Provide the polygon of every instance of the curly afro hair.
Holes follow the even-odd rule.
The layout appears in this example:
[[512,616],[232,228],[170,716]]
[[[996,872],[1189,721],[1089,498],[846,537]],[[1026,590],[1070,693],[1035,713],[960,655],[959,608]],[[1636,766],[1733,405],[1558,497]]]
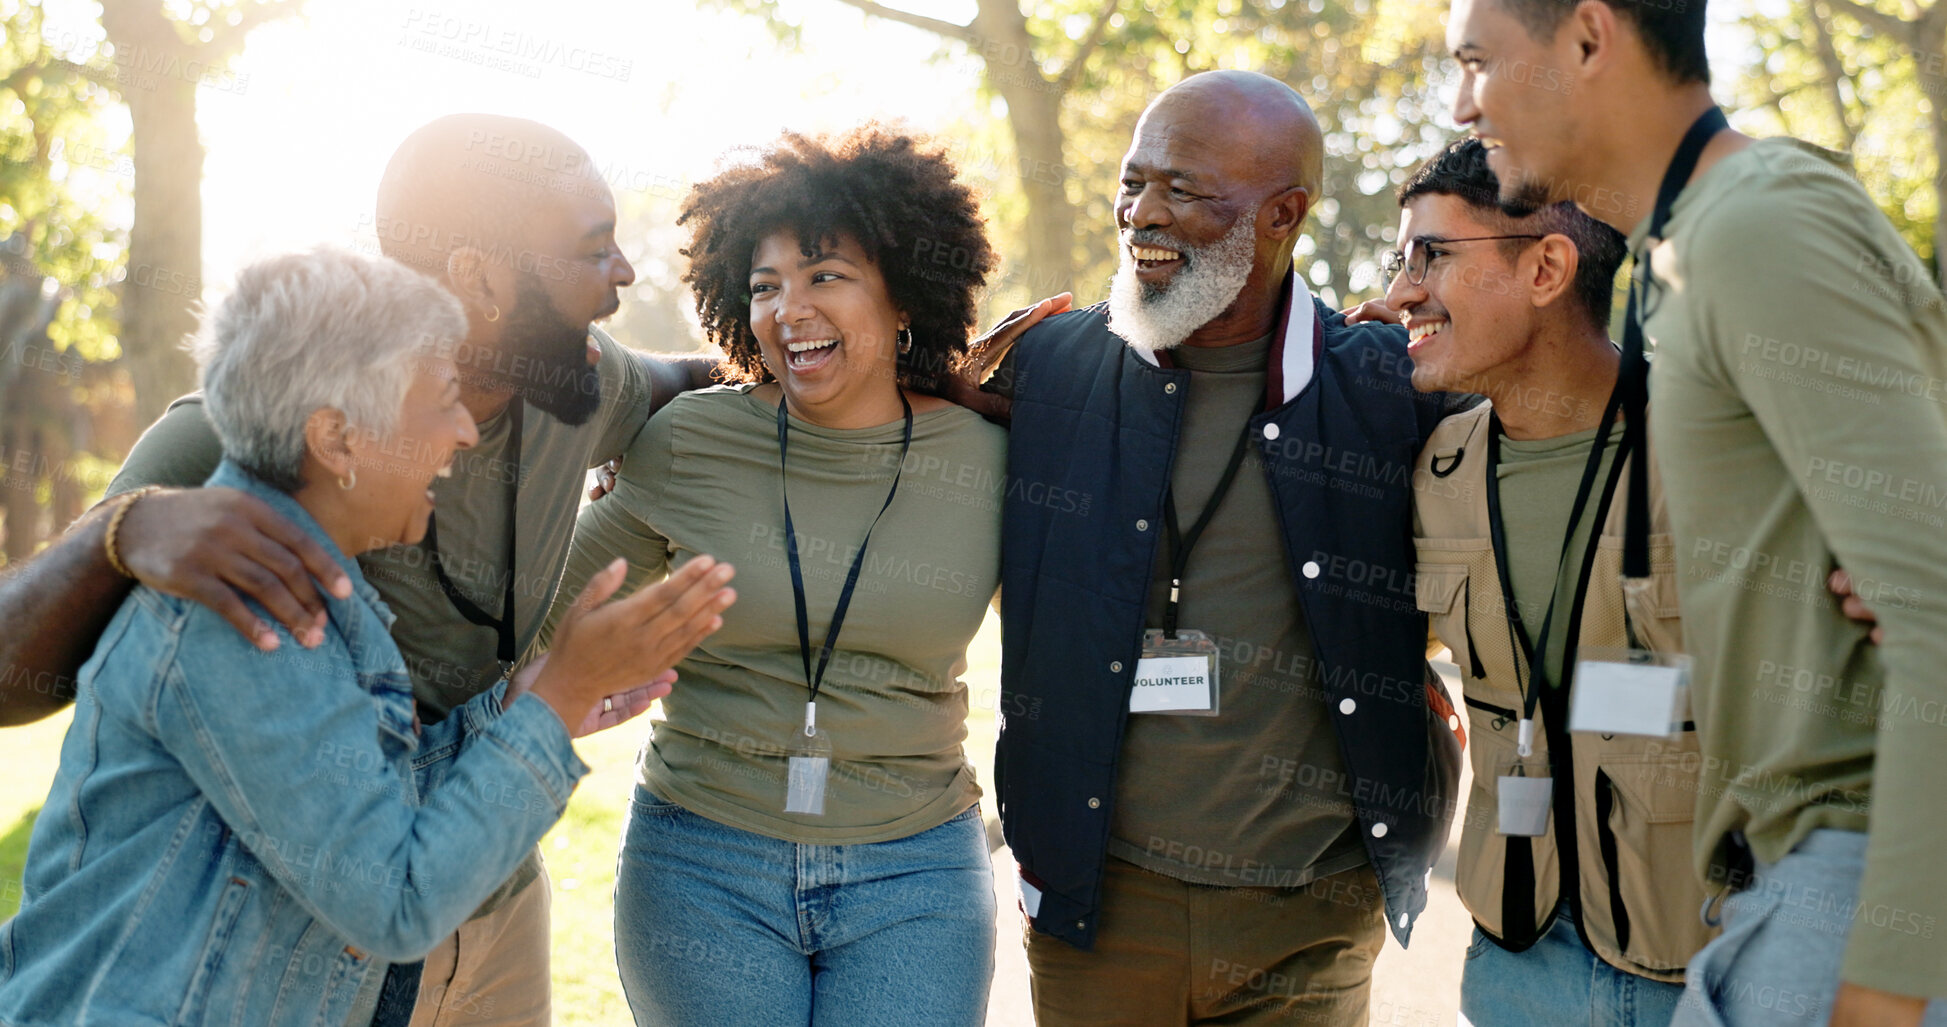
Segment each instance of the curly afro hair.
[[778,230],[795,230],[808,257],[844,234],[854,239],[882,271],[892,304],[910,318],[913,349],[897,358],[902,385],[933,392],[965,353],[976,316],[976,297],[997,262],[971,189],[956,180],[956,168],[945,152],[920,137],[870,122],[840,135],[815,137],[789,132],[756,157],[696,185],[686,197],[677,224],[690,226],[689,244],[681,251],[691,262],[683,280],[691,286],[704,332],[726,354],[729,376],[744,381],[771,381],[749,322],[749,274],[756,245]]

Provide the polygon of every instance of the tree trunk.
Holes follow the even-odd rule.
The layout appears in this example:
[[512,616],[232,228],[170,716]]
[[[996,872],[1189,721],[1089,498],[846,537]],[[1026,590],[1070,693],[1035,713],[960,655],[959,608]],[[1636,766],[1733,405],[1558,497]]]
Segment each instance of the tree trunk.
[[133,213],[127,256],[127,275],[121,291],[121,348],[136,391],[136,417],[146,424],[159,417],[170,401],[195,387],[194,366],[180,346],[197,325],[194,309],[202,290],[200,190],[205,156],[196,121],[196,80],[191,71],[214,57],[183,42],[159,0],[104,0],[101,21],[115,52],[115,87],[129,109],[132,123]]
[[137,417],[145,424],[159,417],[169,402],[195,387],[194,365],[180,345],[196,328],[194,308],[202,292],[200,188],[205,154],[197,130],[194,83],[158,77],[153,90],[124,89],[133,124],[133,222],[129,233],[128,272],[123,288],[121,345],[136,391]]
[[981,0],[973,28],[982,41],[972,48],[984,61],[987,80],[1008,105],[1008,122],[1018,158],[1018,178],[1027,203],[1025,276],[1004,268],[1000,286],[1020,284],[1035,298],[1073,288],[1077,211],[1067,192],[1068,167],[1064,133],[1060,121],[1063,86],[1042,72],[1034,40],[1016,0]]

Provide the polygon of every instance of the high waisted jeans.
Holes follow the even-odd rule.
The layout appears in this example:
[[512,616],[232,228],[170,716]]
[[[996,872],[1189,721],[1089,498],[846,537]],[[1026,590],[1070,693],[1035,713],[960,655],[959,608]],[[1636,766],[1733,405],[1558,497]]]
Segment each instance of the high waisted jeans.
[[907,838],[869,844],[823,845],[793,843],[717,823],[638,788],[632,801],[619,862],[615,902],[615,940],[621,979],[637,1025],[673,1025],[878,1027],[882,1025],[978,1025],[984,1022],[993,967],[995,905],[991,864],[978,804],[940,826]]

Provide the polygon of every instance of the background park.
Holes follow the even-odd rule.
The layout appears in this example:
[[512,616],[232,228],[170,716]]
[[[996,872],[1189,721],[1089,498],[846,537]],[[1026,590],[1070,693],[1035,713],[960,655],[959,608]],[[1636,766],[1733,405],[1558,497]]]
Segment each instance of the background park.
[[[1102,299],[1116,256],[1109,205],[1123,148],[1146,101],[1187,74],[1214,68],[1258,69],[1291,83],[1313,104],[1327,135],[1325,192],[1299,245],[1300,267],[1325,302],[1346,306],[1380,291],[1379,254],[1395,245],[1394,185],[1457,132],[1447,113],[1455,75],[1443,47],[1446,0],[810,0],[558,0],[544,5],[503,0],[0,1],[0,575],[30,556],[96,501],[138,433],[195,380],[180,342],[238,267],[256,258],[329,241],[375,251],[372,200],[387,157],[408,131],[442,114],[471,109],[533,118],[560,128],[589,149],[617,198],[620,239],[638,274],[609,330],[625,344],[658,352],[700,349],[672,221],[685,190],[737,147],[764,144],[783,130],[838,130],[868,118],[897,119],[938,137],[982,196],[1003,264],[989,291],[986,321],[1039,296],[1072,289],[1079,305]],[[1938,276],[1947,166],[1947,0],[1716,0],[1710,13],[1714,91],[1738,129],[1757,135],[1789,133],[1850,154],[1862,182]],[[615,848],[642,723],[587,739],[580,748],[595,770],[543,847],[554,879],[555,1017],[564,1026],[627,1022],[609,940]],[[1469,925],[1450,888],[1437,886],[1410,953],[1390,943],[1377,968],[1373,1023],[1452,1024]],[[68,719],[0,732],[0,919],[18,906],[21,865]],[[984,772],[992,763],[999,638],[991,619],[970,654],[969,752]],[[1031,1022],[1010,873],[1001,872],[999,968],[990,1023]]]

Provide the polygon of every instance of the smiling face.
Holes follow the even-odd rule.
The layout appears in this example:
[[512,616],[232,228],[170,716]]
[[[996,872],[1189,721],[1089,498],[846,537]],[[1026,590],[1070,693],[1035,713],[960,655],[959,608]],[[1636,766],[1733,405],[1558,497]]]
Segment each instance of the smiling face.
[[353,507],[361,535],[370,541],[369,548],[420,542],[435,502],[431,487],[434,479],[449,476],[456,451],[472,447],[479,440],[475,423],[460,398],[457,367],[450,357],[426,355],[412,361],[413,375],[405,395],[393,433],[384,439],[353,428],[346,443],[357,482],[346,498]]
[[1562,25],[1550,42],[1539,41],[1499,0],[1452,0],[1448,24],[1447,45],[1463,73],[1451,115],[1488,145],[1490,165],[1501,183],[1502,202],[1532,210],[1562,200],[1586,200],[1576,195],[1577,155],[1588,151],[1580,135],[1590,122],[1589,112],[1577,108],[1577,99],[1588,90],[1576,90],[1577,53],[1572,32]]
[[1164,97],[1143,116],[1123,165],[1114,210],[1120,234],[1120,265],[1110,291],[1111,329],[1141,349],[1173,348],[1229,309],[1246,288],[1266,289],[1267,250],[1258,237],[1255,169],[1250,148],[1215,134],[1210,104],[1200,99]]
[[1393,279],[1386,294],[1387,305],[1404,313],[1410,336],[1409,354],[1413,362],[1412,383],[1416,390],[1486,392],[1488,382],[1526,353],[1534,327],[1535,308],[1521,272],[1529,250],[1512,262],[1504,255],[1503,242],[1492,240],[1445,244],[1441,241],[1507,234],[1512,231],[1505,223],[1480,219],[1466,202],[1452,195],[1428,193],[1412,198],[1403,209],[1399,236],[1407,247],[1426,249],[1428,263],[1425,280],[1416,286],[1404,272]]
[[808,247],[791,228],[765,235],[751,255],[749,322],[766,366],[778,381],[792,415],[827,426],[866,426],[884,423],[899,416],[896,337],[904,319],[892,303],[883,274],[855,239],[841,233],[822,248]]
[[538,205],[529,217],[525,248],[510,270],[514,302],[507,313],[502,345],[511,355],[525,357],[527,370],[515,383],[525,398],[538,408],[571,425],[585,423],[600,405],[600,381],[595,366],[599,353],[589,335],[589,326],[619,310],[619,289],[634,283],[634,271],[614,240],[616,218],[611,194],[597,178],[571,178],[574,186]]

